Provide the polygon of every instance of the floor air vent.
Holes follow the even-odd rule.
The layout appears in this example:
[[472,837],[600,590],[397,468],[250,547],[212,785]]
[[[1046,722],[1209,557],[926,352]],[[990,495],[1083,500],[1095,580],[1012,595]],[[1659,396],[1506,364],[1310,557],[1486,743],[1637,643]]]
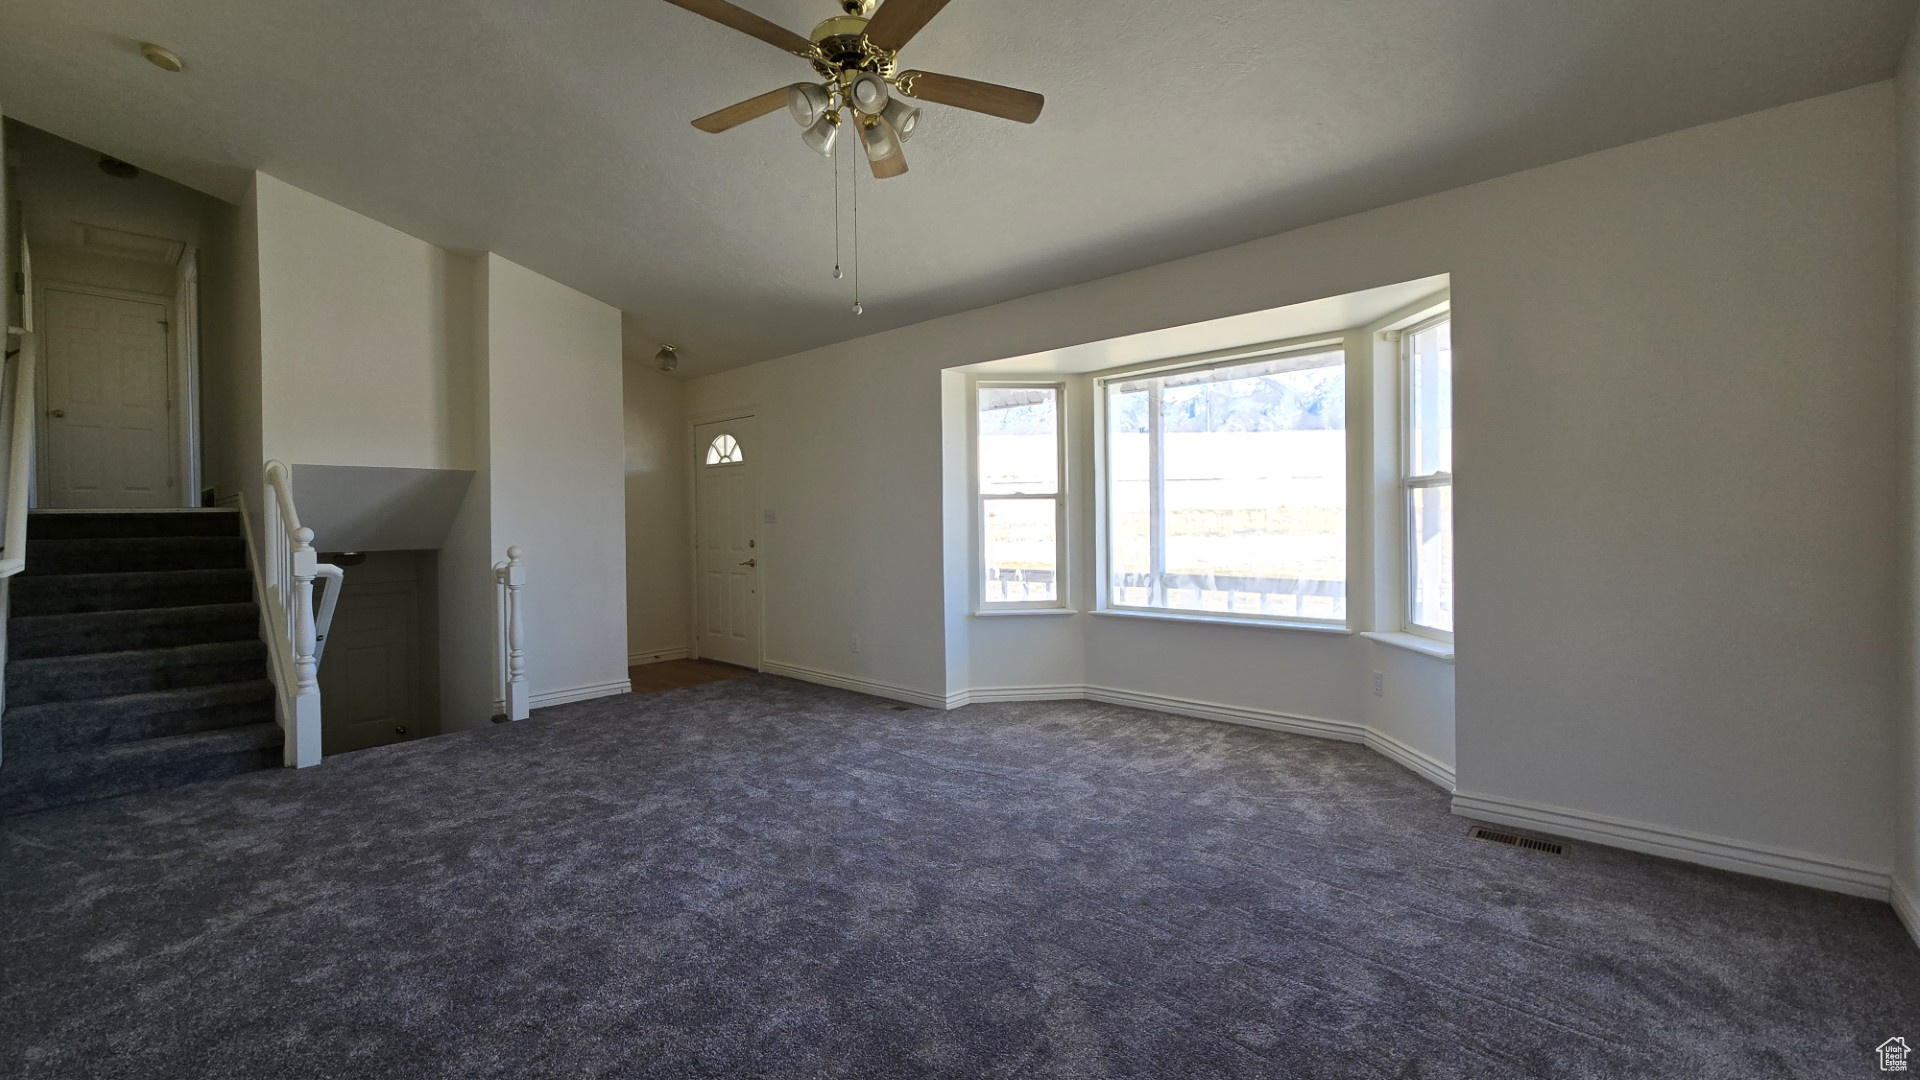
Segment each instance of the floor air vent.
[[1566,846],[1560,843],[1481,826],[1473,826],[1468,833],[1472,838],[1491,841],[1526,850],[1535,851],[1558,856],[1566,856]]

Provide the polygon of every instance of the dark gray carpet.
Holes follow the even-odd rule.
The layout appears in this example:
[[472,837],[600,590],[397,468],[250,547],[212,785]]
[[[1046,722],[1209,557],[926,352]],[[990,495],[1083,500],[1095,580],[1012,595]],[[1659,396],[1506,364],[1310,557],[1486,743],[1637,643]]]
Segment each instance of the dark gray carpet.
[[278,766],[283,755],[260,627],[237,511],[35,512],[28,517],[28,569],[11,582],[6,668],[5,761],[0,766],[0,816],[194,783]]
[[0,1071],[11,1077],[350,1078],[603,1077],[1837,1077],[1876,1075],[1872,1048],[1891,1035],[1920,1036],[1920,956],[1887,906],[1583,845],[1565,860],[1469,840],[1442,793],[1364,748],[1083,703],[976,706],[947,715],[766,677],[550,709],[525,723],[346,755],[309,771],[274,771],[0,821]]

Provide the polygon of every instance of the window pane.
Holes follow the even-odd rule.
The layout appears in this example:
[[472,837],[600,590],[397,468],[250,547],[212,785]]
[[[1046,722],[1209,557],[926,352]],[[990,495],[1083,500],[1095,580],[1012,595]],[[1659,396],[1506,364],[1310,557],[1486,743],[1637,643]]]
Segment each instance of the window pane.
[[1059,489],[1058,389],[1053,387],[1024,387],[979,389],[979,460],[981,494],[1057,494]]
[[[1336,352],[1158,378],[1135,379],[1107,386],[1110,562],[1109,601],[1112,605],[1340,621],[1346,618],[1346,451],[1343,355]],[[1159,454],[1161,485],[1154,491],[1150,467]]]
[[1057,601],[1057,498],[1005,499],[986,498],[983,507],[984,529],[985,603]]
[[1454,630],[1453,545],[1451,484],[1432,487],[1410,489],[1409,510],[1410,539],[1409,620],[1416,625],[1450,633]]
[[1409,472],[1415,476],[1452,471],[1451,324],[1448,319],[1411,336],[1409,348]]
[[1151,570],[1149,472],[1149,393],[1144,389],[1124,391],[1109,386],[1107,401],[1108,560],[1113,578],[1111,603],[1126,606],[1149,606]]
[[723,434],[716,437],[707,450],[706,464],[712,466],[743,463],[744,459],[743,452],[734,437],[728,434]]

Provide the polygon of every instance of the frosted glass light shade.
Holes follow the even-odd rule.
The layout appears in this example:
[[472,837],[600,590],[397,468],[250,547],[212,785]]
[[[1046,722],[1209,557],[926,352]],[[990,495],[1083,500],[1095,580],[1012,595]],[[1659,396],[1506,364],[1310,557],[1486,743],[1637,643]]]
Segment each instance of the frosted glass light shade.
[[802,133],[802,139],[808,146],[824,156],[831,156],[836,142],[839,128],[835,114],[827,114]]
[[870,161],[881,161],[894,157],[903,151],[895,130],[884,117],[872,117],[860,122],[860,134],[863,146]]
[[884,117],[892,126],[902,142],[910,140],[917,125],[921,112],[919,108],[908,105],[903,99],[893,98],[888,103],[882,113]]
[[787,93],[789,113],[802,128],[812,128],[827,111],[830,103],[828,94],[821,86],[800,82],[789,87]]
[[849,86],[847,91],[848,97],[854,108],[864,115],[870,116],[881,115],[890,98],[886,82],[868,71],[856,77]]

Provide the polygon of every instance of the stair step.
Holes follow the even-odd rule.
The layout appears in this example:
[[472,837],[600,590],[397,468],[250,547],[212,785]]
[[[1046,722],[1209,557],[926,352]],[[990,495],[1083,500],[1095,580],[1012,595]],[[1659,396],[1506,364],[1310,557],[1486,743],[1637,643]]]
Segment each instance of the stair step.
[[6,670],[7,704],[13,708],[58,701],[72,701],[231,682],[255,681],[266,677],[267,650],[263,641],[254,640],[11,661]]
[[212,536],[239,537],[239,514],[235,510],[211,509],[134,512],[116,511],[90,512],[55,512],[39,511],[28,514],[29,547],[42,540],[81,538]]
[[27,565],[21,576],[208,569],[246,568],[245,540],[237,536],[175,536],[48,539],[27,544]]
[[10,620],[8,632],[10,658],[19,660],[247,640],[259,636],[259,616],[256,604],[244,603],[182,606],[140,610],[79,613],[18,617]]
[[274,722],[274,686],[267,679],[8,708],[4,717],[5,761],[91,747]]
[[0,814],[13,814],[167,788],[275,767],[281,763],[282,734],[277,725],[270,722],[205,732],[164,737],[17,759],[10,754],[0,766]]
[[250,602],[253,598],[251,573],[246,568],[74,574],[23,574],[12,579],[10,604],[15,617]]

